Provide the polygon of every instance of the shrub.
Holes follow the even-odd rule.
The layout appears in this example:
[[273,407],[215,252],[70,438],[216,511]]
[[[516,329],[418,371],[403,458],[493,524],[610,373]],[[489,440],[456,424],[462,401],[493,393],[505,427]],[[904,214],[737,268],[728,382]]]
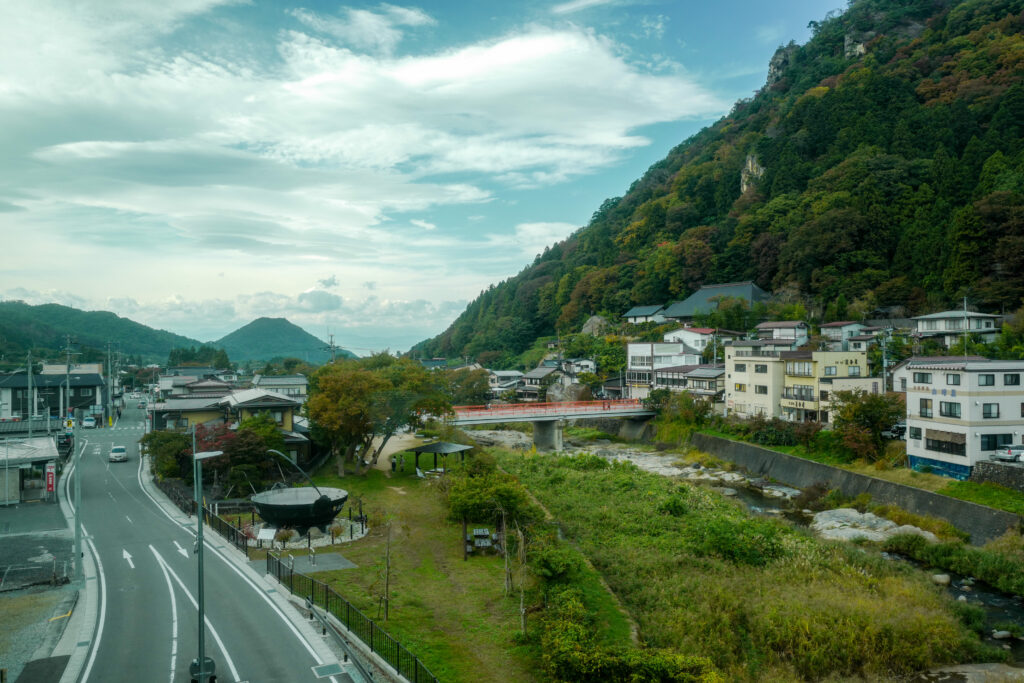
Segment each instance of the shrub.
[[779,524],[771,520],[754,518],[746,519],[735,519],[723,516],[714,516],[690,525],[686,528],[684,536],[686,545],[690,551],[700,556],[716,556],[738,564],[754,566],[763,566],[772,560],[782,556],[784,551]]
[[608,460],[599,456],[588,453],[581,454],[567,457],[565,461],[566,466],[577,471],[590,471],[607,469],[610,465]]
[[549,582],[557,583],[567,581],[579,570],[581,563],[578,555],[569,549],[555,545],[542,548],[534,552],[532,560],[535,573]]

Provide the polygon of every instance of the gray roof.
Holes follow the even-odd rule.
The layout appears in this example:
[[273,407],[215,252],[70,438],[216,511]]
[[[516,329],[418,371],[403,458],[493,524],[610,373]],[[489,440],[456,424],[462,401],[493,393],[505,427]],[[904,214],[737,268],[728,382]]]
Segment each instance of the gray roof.
[[721,367],[697,367],[687,374],[689,377],[698,378],[705,378],[712,379],[720,377],[725,373],[725,369]]
[[552,367],[545,367],[541,367],[535,368],[523,375],[523,379],[541,379],[558,370],[558,368]]
[[[105,382],[99,374],[93,373],[71,373],[69,378],[71,387],[84,387],[104,386]],[[66,379],[65,375],[40,375],[33,375],[32,383],[35,388],[46,388],[64,386]],[[15,388],[27,388],[27,374],[22,372],[0,377],[0,387]]]
[[625,313],[622,317],[643,317],[652,316],[660,312],[663,312],[664,306],[659,304],[660,305],[655,305],[635,306]]
[[272,391],[257,388],[235,392],[228,395],[221,400],[219,404],[234,406],[243,405],[252,406],[289,404],[299,406],[300,402],[282,394]]
[[833,322],[827,323],[820,325],[821,328],[825,328],[842,327],[852,325],[864,325],[856,321],[840,321],[838,322]]
[[473,446],[441,441],[430,444],[423,445],[411,448],[405,450],[418,453],[428,453],[447,454],[460,452],[472,449]]
[[154,407],[154,410],[163,412],[172,411],[193,411],[216,408],[222,399],[221,395],[220,396],[204,397],[169,398],[162,402],[157,403]]
[[751,281],[702,286],[699,290],[683,301],[673,303],[664,309],[664,315],[669,318],[691,318],[700,313],[710,312],[717,309],[717,302],[713,301],[716,297],[730,297],[739,298],[751,303],[762,302],[771,299],[770,295]]
[[807,323],[800,321],[771,321],[759,323],[756,327],[758,329],[784,329],[802,326],[808,327]]
[[256,387],[262,384],[282,386],[300,386],[308,384],[308,379],[301,373],[296,375],[273,376],[261,375],[256,375],[253,380],[252,385]]
[[1003,316],[995,314],[987,314],[970,311],[965,312],[961,310],[950,310],[942,312],[934,313],[911,318],[911,320],[943,319],[946,318],[962,318],[966,316],[973,318],[999,318]]

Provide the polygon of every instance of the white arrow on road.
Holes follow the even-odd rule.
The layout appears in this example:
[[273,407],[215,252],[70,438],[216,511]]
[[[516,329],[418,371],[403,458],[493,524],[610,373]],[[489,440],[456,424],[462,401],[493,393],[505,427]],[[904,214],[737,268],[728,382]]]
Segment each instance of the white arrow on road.
[[188,558],[188,553],[183,547],[179,545],[177,541],[173,541],[174,544],[178,552],[184,556],[184,557]]
[[123,558],[126,559],[129,565],[133,570],[134,568],[134,564],[133,564],[131,556],[126,549],[123,549]]

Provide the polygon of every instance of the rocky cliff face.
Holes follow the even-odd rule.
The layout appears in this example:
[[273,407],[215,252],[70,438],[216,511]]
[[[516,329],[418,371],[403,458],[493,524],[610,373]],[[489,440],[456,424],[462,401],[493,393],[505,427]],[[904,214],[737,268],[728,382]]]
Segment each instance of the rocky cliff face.
[[765,173],[765,168],[758,163],[756,155],[751,154],[747,155],[745,164],[741,171],[741,177],[740,182],[741,188],[741,192],[745,193],[748,188],[752,186],[753,181],[761,177]]
[[769,65],[766,83],[766,87],[769,87],[781,80],[783,74],[787,68],[791,65],[793,57],[798,49],[797,45],[791,45],[778,48],[770,60]]

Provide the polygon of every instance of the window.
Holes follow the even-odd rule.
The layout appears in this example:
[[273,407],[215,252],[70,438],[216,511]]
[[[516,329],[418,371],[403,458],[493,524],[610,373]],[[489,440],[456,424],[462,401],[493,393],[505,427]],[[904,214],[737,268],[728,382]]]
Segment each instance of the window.
[[861,367],[858,365],[852,365],[848,367],[848,377],[857,377],[861,376]]
[[826,366],[824,370],[824,376],[837,376],[837,366]]
[[765,364],[755,364],[754,368],[756,373],[760,373],[763,374],[768,372],[768,366]]
[[909,438],[913,440],[920,440],[922,436],[922,431],[920,427],[909,427]]
[[979,374],[979,386],[994,386],[995,382],[994,381],[995,374]]
[[999,403],[983,403],[983,418],[999,418]]
[[967,453],[965,444],[926,438],[925,447],[927,450],[955,455],[963,456]]
[[79,396],[93,396],[93,388],[83,387],[79,388],[77,392]]
[[1015,373],[1013,374],[1004,374],[1004,385],[1009,386],[1020,386],[1020,374]]
[[735,371],[738,372],[746,372],[746,364],[744,363],[737,363],[735,367]]
[[959,403],[953,402],[940,401],[940,416],[946,417],[959,418],[961,417],[961,407]]
[[1013,444],[1013,434],[988,434],[986,435],[981,435],[981,451],[990,451]]
[[734,390],[737,392],[745,392],[746,390],[746,385],[741,383],[736,383],[734,386]]
[[819,400],[822,401],[827,401],[829,400],[829,396],[828,391],[824,390],[820,390],[819,393]]
[[932,411],[932,399],[920,399],[920,416],[926,418],[930,418],[933,416]]
[[767,395],[768,391],[768,387],[764,385],[755,385],[755,393],[762,395]]
[[907,381],[905,377],[901,377],[903,378],[900,378],[900,391],[906,392],[907,388]]
[[811,362],[787,362],[786,367],[786,375],[805,376],[809,377],[813,375]]
[[914,383],[919,384],[930,384],[932,380],[932,376],[931,373],[917,372],[913,372],[913,379]]
[[960,385],[960,375],[953,373],[946,373],[946,385]]

